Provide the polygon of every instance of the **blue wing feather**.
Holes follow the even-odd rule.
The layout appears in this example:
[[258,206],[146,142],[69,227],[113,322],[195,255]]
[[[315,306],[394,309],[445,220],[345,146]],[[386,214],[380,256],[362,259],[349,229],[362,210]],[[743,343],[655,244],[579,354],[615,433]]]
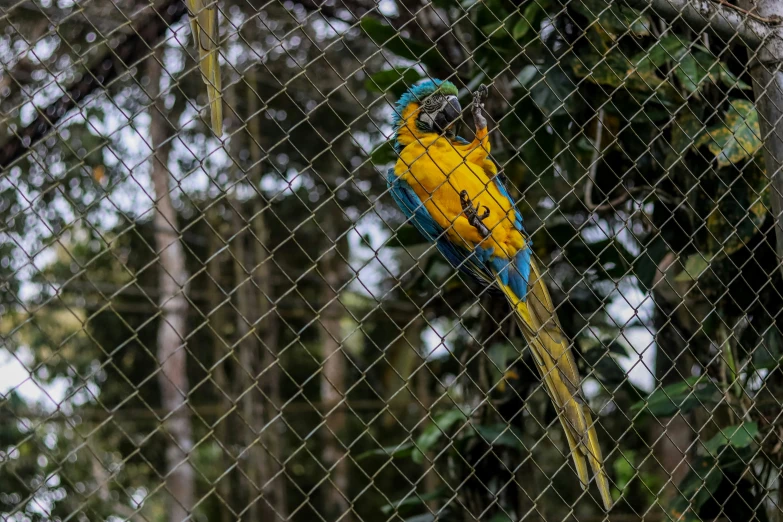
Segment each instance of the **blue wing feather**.
[[499,260],[507,265],[513,265],[511,268],[507,267],[496,267],[499,268],[504,268],[506,272],[495,271],[501,276],[501,281],[508,285],[520,301],[526,301],[527,290],[530,273],[532,246],[532,242],[525,231],[521,214],[517,208],[513,199],[503,183],[500,174],[494,175],[494,181],[501,195],[507,199],[510,203],[515,212],[514,227],[523,234],[526,244],[525,248],[520,249],[513,258],[513,263],[506,260]]
[[[494,250],[477,246],[471,251],[459,245],[452,243],[442,227],[433,219],[418,196],[408,183],[396,176],[392,167],[386,176],[391,195],[405,215],[426,239],[435,243],[439,250],[453,266],[470,274],[482,284],[492,284],[496,278],[503,284],[508,286],[520,300],[525,301],[530,272],[531,250],[532,244],[529,240],[523,226],[522,217],[499,175],[494,175],[493,180],[502,196],[507,198],[515,212],[514,226],[525,235],[527,243],[511,260],[492,255]],[[458,136],[455,141],[464,144],[470,143]]]
[[485,248],[478,247],[471,251],[459,245],[452,243],[442,227],[431,216],[419,197],[407,182],[397,177],[393,168],[388,171],[387,181],[392,197],[408,219],[419,231],[428,240],[435,243],[439,250],[453,266],[466,272],[484,284],[491,282],[494,278],[493,274],[488,270],[488,260],[492,252]]
[[[529,280],[532,249],[532,244],[525,230],[522,216],[504,183],[502,175],[498,173],[487,172],[495,184],[502,196],[508,200],[515,212],[514,227],[522,233],[526,240],[526,248],[520,249],[512,260],[492,256],[489,260],[492,270],[504,285],[508,286],[520,300],[524,301],[526,297],[528,281]],[[458,136],[454,140],[461,145],[469,144],[468,140]]]

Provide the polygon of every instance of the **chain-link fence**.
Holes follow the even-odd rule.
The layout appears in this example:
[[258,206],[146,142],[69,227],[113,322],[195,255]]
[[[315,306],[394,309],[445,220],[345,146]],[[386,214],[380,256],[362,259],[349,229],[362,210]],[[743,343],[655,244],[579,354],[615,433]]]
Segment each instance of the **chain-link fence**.
[[783,7],[779,0],[219,0],[1,0],[0,5],[0,290],[0,521],[258,521],[766,521],[783,520],[783,366],[783,268],[783,71]]

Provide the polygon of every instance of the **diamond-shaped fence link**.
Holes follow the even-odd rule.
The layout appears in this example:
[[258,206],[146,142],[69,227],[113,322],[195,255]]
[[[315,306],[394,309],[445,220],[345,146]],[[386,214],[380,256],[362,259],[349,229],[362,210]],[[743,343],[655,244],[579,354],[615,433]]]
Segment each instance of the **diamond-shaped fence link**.
[[0,521],[16,521],[529,521],[783,521],[783,280],[783,7],[778,0],[326,0],[2,0],[0,15]]

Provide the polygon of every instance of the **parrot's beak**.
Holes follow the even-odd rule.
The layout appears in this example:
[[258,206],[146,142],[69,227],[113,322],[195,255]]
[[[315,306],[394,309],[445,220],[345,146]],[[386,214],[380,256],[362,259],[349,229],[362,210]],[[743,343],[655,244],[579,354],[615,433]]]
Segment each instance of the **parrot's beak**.
[[456,121],[460,117],[462,110],[457,97],[452,95],[447,98],[447,103],[441,111],[436,115],[434,122],[438,131],[442,133],[448,130]]

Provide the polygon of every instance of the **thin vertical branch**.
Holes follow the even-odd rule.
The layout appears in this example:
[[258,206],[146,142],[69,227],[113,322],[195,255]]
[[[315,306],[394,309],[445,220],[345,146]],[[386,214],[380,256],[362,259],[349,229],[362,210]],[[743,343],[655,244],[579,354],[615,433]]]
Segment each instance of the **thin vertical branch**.
[[323,281],[322,296],[326,304],[320,313],[322,362],[321,387],[321,398],[324,405],[326,431],[323,458],[325,466],[331,470],[331,483],[327,493],[327,505],[341,521],[346,522],[352,520],[349,503],[347,499],[349,484],[348,460],[340,435],[345,433],[346,414],[344,406],[340,406],[345,388],[346,370],[345,356],[342,351],[342,336],[341,320],[344,314],[343,305],[340,301],[339,293],[347,278],[347,268],[335,242],[338,235],[340,213],[333,211],[323,212],[322,225],[328,236],[326,246],[329,251],[322,257],[318,267]]
[[246,75],[248,114],[252,115],[247,122],[248,142],[251,164],[247,173],[249,181],[256,189],[252,207],[253,250],[254,268],[252,276],[257,293],[258,321],[255,328],[263,349],[261,360],[260,385],[263,392],[262,413],[265,429],[261,439],[270,456],[265,461],[266,467],[262,470],[263,484],[274,482],[263,493],[278,520],[285,520],[287,516],[286,480],[275,463],[283,461],[284,440],[276,435],[274,427],[268,425],[277,415],[282,404],[280,386],[281,371],[278,350],[280,322],[274,309],[273,260],[269,250],[270,232],[266,217],[269,203],[261,191],[261,183],[263,178],[262,145],[264,138],[261,131],[261,117],[258,113],[259,102],[257,70],[253,68]]
[[190,514],[195,501],[194,469],[188,459],[193,447],[193,436],[189,409],[186,405],[189,388],[185,343],[188,302],[185,296],[185,284],[189,277],[177,222],[177,217],[172,201],[168,166],[171,126],[166,117],[167,112],[160,96],[163,52],[159,50],[147,60],[148,93],[152,101],[150,108],[150,131],[153,150],[152,178],[155,197],[155,212],[154,217],[156,250],[159,257],[160,316],[157,339],[157,355],[161,370],[158,375],[162,406],[168,414],[166,425],[168,436],[166,452],[167,475],[166,488],[170,496],[168,504],[168,520],[174,522],[185,520]]

